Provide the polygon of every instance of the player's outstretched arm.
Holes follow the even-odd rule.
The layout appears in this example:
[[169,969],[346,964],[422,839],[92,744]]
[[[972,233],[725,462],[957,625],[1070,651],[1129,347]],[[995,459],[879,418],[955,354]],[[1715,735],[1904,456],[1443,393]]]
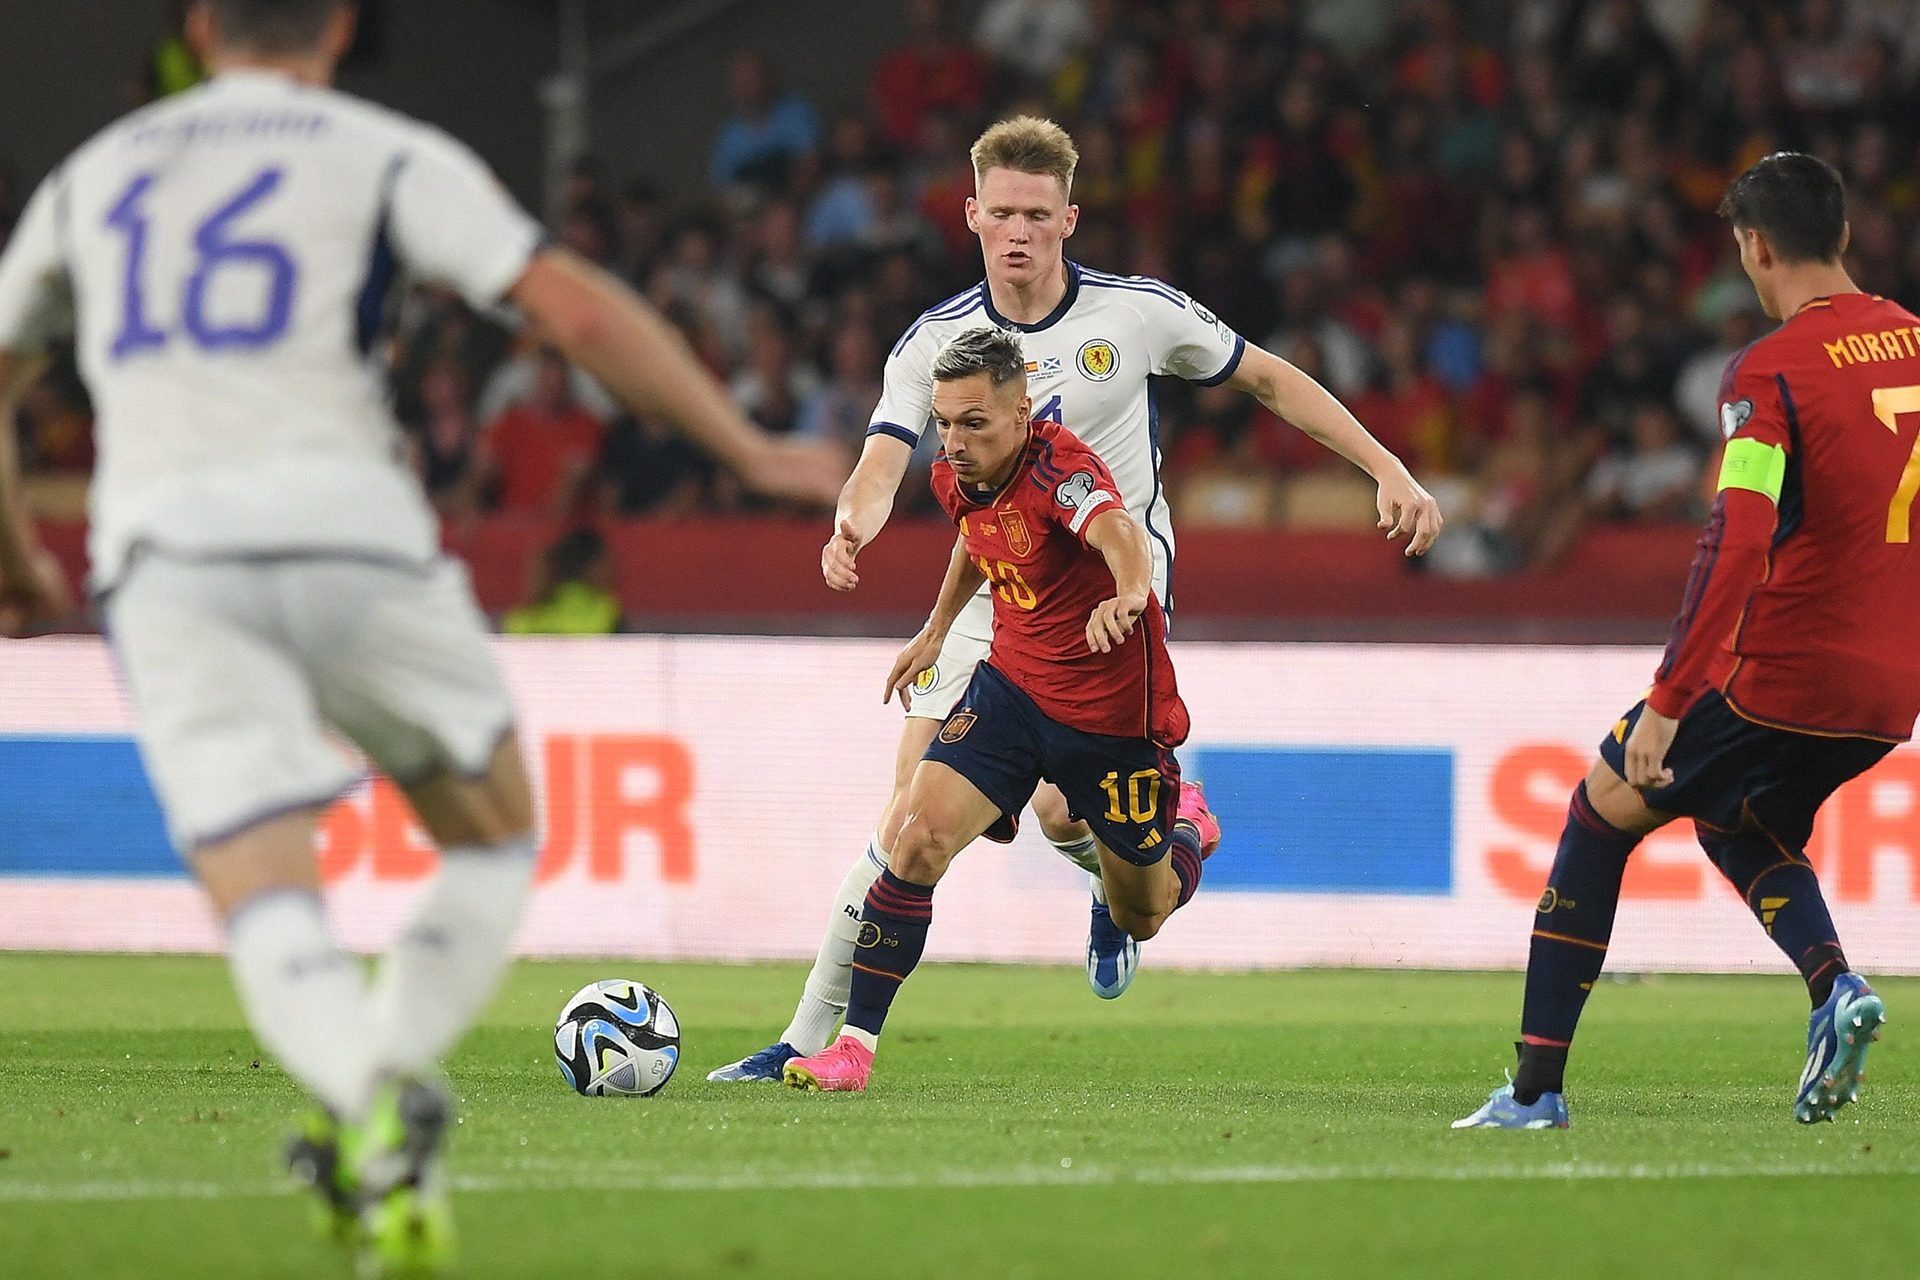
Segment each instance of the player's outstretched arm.
[[598,379],[634,412],[661,416],[743,480],[749,488],[763,495],[825,505],[835,500],[846,468],[839,451],[816,443],[783,440],[767,434],[744,417],[671,326],[658,312],[617,280],[569,250],[549,247],[538,254],[508,294],[547,339]]
[[1117,505],[1098,514],[1087,527],[1086,542],[1100,552],[1115,580],[1116,595],[1095,607],[1086,628],[1089,648],[1103,654],[1123,643],[1146,608],[1151,586],[1152,559],[1145,527]]
[[834,532],[823,547],[821,564],[824,581],[835,591],[852,591],[860,584],[854,563],[860,550],[876,536],[890,516],[894,498],[906,471],[913,450],[903,441],[886,433],[869,434],[857,464],[842,488],[836,506]]
[[933,612],[921,630],[898,655],[889,673],[883,705],[897,692],[904,707],[911,708],[911,687],[919,673],[934,664],[956,618],[984,581],[986,576],[967,553],[964,536],[957,537]]
[[1378,485],[1379,526],[1392,541],[1410,535],[1406,555],[1424,555],[1438,536],[1444,523],[1436,500],[1417,482],[1400,459],[1373,437],[1345,406],[1313,378],[1281,358],[1249,342],[1228,385],[1253,395],[1269,410],[1367,473]]
[[11,426],[17,401],[45,367],[44,356],[26,356],[0,347],[0,634],[18,634],[36,625],[51,622],[72,612],[75,605],[59,566],[38,542],[22,492],[17,445]]

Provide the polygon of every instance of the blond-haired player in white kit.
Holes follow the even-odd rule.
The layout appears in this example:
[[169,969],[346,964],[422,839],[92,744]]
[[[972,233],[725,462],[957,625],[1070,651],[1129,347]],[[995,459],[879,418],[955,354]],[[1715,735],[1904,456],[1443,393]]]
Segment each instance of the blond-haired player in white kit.
[[[131,691],[142,753],[174,837],[224,920],[235,983],[255,1034],[322,1106],[293,1146],[293,1167],[323,1195],[333,1227],[362,1246],[373,1267],[427,1268],[446,1260],[452,1223],[434,1169],[450,1102],[431,1074],[497,985],[534,864],[533,807],[508,700],[463,568],[440,555],[433,515],[400,457],[375,350],[396,269],[458,290],[476,307],[511,301],[553,342],[635,409],[665,416],[761,492],[829,502],[845,471],[834,454],[781,445],[748,425],[659,316],[597,269],[554,248],[467,149],[434,129],[326,88],[353,31],[346,0],[202,0],[189,25],[213,81],[126,117],[85,144],[38,188],[0,264],[0,389],[18,389],[67,294],[75,306],[79,359],[97,405],[100,457],[91,493],[93,586]],[[328,738],[331,726],[398,782],[443,854],[439,870],[369,985],[332,939],[320,903],[313,846],[315,815],[361,772]],[[0,438],[0,604],[15,627],[59,615],[66,591],[24,521],[9,433]]]
[[[1078,154],[1067,133],[1051,121],[1022,116],[991,126],[971,148],[977,193],[966,202],[967,226],[981,239],[985,281],[929,310],[903,335],[887,361],[883,390],[859,463],[840,496],[834,532],[822,550],[822,571],[828,585],[844,592],[857,588],[856,556],[884,526],[914,445],[930,421],[933,357],[949,339],[984,322],[1022,332],[1034,419],[1056,421],[1095,450],[1115,476],[1128,512],[1145,525],[1154,555],[1153,590],[1171,617],[1178,604],[1173,535],[1163,491],[1151,377],[1168,376],[1242,391],[1369,474],[1378,484],[1379,527],[1392,539],[1408,536],[1407,555],[1424,554],[1442,527],[1438,506],[1401,463],[1313,378],[1242,338],[1188,296],[1157,279],[1109,275],[1065,260],[1064,247],[1078,216],[1069,194]],[[913,770],[990,647],[991,609],[985,587],[953,627],[936,663],[915,684],[897,754],[894,790],[872,840],[841,885],[828,931],[792,1021],[775,1043],[709,1074],[716,1081],[779,1080],[786,1060],[822,1050],[845,1012],[862,904],[907,816],[902,804]],[[1115,925],[1102,899],[1094,840],[1053,787],[1043,784],[1033,801],[1043,832],[1061,854],[1092,873],[1094,892],[1087,952],[1088,983],[1104,999],[1123,994],[1137,969],[1139,944]]]

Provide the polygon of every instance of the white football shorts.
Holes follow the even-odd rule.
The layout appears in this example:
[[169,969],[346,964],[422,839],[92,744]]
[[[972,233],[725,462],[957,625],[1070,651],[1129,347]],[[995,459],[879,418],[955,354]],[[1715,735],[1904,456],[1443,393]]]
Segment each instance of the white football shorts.
[[[911,705],[905,712],[907,717],[945,720],[960,700],[971,681],[975,666],[989,655],[992,635],[992,611],[990,595],[982,591],[968,601],[954,623],[934,665],[921,672],[913,685]],[[1159,541],[1150,540],[1153,562],[1152,586],[1157,599],[1166,600],[1168,564]]]
[[449,558],[418,566],[350,558],[314,557],[192,560],[143,551],[105,603],[105,618],[135,710],[139,748],[176,846],[185,851],[224,839],[277,815],[327,803],[360,778],[364,767],[339,738],[356,744],[386,774],[404,785],[452,769],[472,778],[482,775],[513,720],[511,707],[465,567]]

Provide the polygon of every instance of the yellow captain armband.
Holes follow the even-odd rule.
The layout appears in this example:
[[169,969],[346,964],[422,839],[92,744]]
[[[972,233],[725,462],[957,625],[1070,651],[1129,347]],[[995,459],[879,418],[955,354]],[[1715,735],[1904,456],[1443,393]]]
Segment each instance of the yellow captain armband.
[[1728,442],[1718,482],[1718,490],[1742,489],[1761,493],[1777,503],[1784,483],[1786,464],[1786,453],[1782,447],[1747,438],[1736,438]]

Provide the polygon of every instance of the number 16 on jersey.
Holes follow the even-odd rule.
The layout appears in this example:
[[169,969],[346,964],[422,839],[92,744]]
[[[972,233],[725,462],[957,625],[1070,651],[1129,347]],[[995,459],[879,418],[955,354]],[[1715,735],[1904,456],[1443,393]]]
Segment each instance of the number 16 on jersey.
[[[232,225],[272,195],[283,181],[283,170],[272,166],[261,171],[203,218],[192,236],[195,267],[182,286],[178,314],[184,337],[203,350],[256,349],[271,345],[285,334],[292,313],[297,273],[294,258],[282,245],[269,240],[240,238]],[[105,224],[122,235],[126,243],[120,328],[109,349],[113,359],[122,360],[165,348],[173,336],[158,324],[149,309],[149,259],[153,222],[146,203],[157,178],[149,172],[135,175],[106,215]],[[216,279],[249,268],[259,272],[264,294],[255,316],[216,317],[210,297]]]

